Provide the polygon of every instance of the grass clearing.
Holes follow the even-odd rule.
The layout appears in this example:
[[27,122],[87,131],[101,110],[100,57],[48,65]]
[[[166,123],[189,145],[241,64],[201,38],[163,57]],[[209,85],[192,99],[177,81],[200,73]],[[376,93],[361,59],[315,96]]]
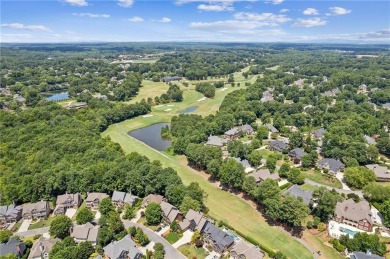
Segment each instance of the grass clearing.
[[332,176],[324,174],[320,172],[312,170],[308,170],[310,171],[301,171],[302,174],[307,178],[318,183],[326,185],[331,187],[338,188],[342,188],[342,185],[340,181],[336,178]]
[[308,242],[316,251],[320,250],[322,254],[318,257],[321,259],[326,259],[330,258],[335,259],[341,259],[346,257],[341,256],[336,250],[331,247],[324,245],[325,241],[320,237],[316,236],[312,234],[308,231],[304,231],[303,237],[307,243]]
[[170,244],[173,244],[179,240],[180,238],[178,234],[174,232],[172,232],[168,234],[165,238]]
[[35,223],[30,224],[29,228],[28,229],[28,230],[32,230],[45,227],[49,227],[51,222],[55,217],[53,216],[46,219],[41,219],[39,220]]
[[131,63],[140,64],[151,64],[155,63],[160,59],[158,58],[152,58],[150,59],[140,59],[132,60]]
[[308,184],[304,183],[306,184],[301,185],[300,188],[304,190],[310,190],[314,191],[318,189],[318,187]]
[[190,259],[196,258],[197,259],[202,259],[206,258],[207,254],[206,250],[203,248],[196,248],[193,244],[191,245],[183,245],[179,247],[178,248],[179,251],[185,256]]

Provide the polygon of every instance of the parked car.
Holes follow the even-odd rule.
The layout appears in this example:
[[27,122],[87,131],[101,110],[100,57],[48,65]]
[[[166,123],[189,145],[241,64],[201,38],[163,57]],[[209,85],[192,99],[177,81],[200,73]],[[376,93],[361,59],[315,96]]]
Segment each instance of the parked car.
[[163,227],[158,227],[155,232],[159,232],[162,228]]

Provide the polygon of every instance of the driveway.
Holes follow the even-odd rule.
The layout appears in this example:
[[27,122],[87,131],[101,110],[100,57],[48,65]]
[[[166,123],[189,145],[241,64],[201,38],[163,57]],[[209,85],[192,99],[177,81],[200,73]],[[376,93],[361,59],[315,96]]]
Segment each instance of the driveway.
[[182,238],[180,239],[172,245],[175,248],[177,248],[182,245],[190,242],[193,235],[193,232],[190,230],[186,230],[183,234]]
[[33,220],[23,220],[23,221],[20,227],[17,232],[19,233],[20,232],[24,232],[28,231],[28,229],[32,221]]
[[208,256],[207,255],[205,259],[214,259],[214,257],[217,258],[221,257],[220,256],[220,254],[219,254],[214,251],[210,252],[210,254]]
[[131,222],[136,223],[137,223],[137,222],[141,217],[141,213],[146,210],[142,208],[143,209],[138,210],[135,217],[132,219],[131,218]]
[[170,229],[170,226],[169,225],[163,228],[158,232],[156,233],[161,236],[163,234]]
[[185,259],[186,257],[184,256],[177,250],[166,240],[153,231],[148,228],[144,226],[127,220],[123,220],[124,225],[126,229],[132,226],[138,227],[142,229],[152,242],[156,243],[160,243],[164,245],[165,250],[166,254],[165,257],[171,259],[169,258],[176,259]]
[[95,218],[96,222],[98,222],[101,217],[101,213],[98,211],[97,211],[94,218]]
[[336,173],[336,178],[340,181],[342,185],[342,189],[350,191],[351,190],[347,185],[344,178],[344,174],[340,172]]
[[32,230],[28,230],[23,232],[19,232],[15,233],[15,235],[23,238],[24,237],[33,236],[37,234],[41,234],[48,233],[49,231],[49,227],[43,227],[45,228],[40,228]]
[[77,210],[73,208],[68,208],[66,211],[65,215],[71,219],[72,219],[72,218],[76,213]]

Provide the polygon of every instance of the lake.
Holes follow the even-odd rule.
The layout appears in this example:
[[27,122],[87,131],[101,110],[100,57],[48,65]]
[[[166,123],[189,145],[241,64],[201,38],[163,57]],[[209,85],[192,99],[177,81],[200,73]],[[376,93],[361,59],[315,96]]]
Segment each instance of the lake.
[[135,138],[143,142],[149,146],[155,149],[160,151],[164,151],[168,149],[171,145],[171,141],[166,139],[161,138],[161,128],[165,127],[166,126],[171,124],[169,123],[159,123],[157,124],[151,125],[143,128],[132,131],[128,133],[130,136]]
[[184,110],[180,111],[181,114],[190,113],[195,111],[198,107],[196,106],[192,106]]
[[46,93],[48,94],[46,98],[46,100],[55,101],[57,101],[69,99],[69,95],[68,92],[62,92],[58,93]]

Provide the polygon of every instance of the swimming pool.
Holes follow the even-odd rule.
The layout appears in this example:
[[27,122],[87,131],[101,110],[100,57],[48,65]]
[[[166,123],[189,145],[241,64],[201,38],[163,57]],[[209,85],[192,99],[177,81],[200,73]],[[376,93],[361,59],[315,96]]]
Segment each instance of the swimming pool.
[[354,231],[347,228],[341,228],[342,231],[347,234],[351,236],[351,237],[355,237],[354,236],[357,232]]

